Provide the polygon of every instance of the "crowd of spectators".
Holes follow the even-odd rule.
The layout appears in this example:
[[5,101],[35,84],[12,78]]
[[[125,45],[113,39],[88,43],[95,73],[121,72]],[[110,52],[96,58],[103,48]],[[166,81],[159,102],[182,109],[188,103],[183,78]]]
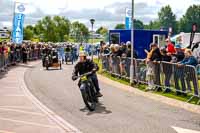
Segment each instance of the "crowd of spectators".
[[[149,50],[143,50],[145,51],[147,55],[146,59],[144,59],[146,66],[146,78],[148,82],[148,86],[146,89],[146,91],[162,90],[161,85],[161,78],[160,80],[161,69],[165,76],[163,77],[165,78],[164,83],[167,88],[166,88],[165,92],[169,92],[171,91],[170,84],[171,86],[170,80],[171,82],[172,74],[174,76],[175,86],[176,89],[181,91],[176,91],[177,95],[183,94],[185,94],[180,92],[186,92],[186,88],[191,91],[191,88],[190,81],[196,81],[188,78],[186,80],[185,78],[183,66],[188,65],[196,67],[198,63],[197,57],[193,57],[193,53],[190,49],[182,48],[180,43],[175,44],[168,39],[165,40],[166,44],[161,47],[154,43],[150,44],[150,46]],[[109,55],[110,58],[113,57],[120,57],[121,59],[126,57],[130,58],[131,56],[131,43],[127,41],[126,45],[125,43],[117,44],[110,44],[110,45],[103,43],[101,45],[100,53],[103,55]],[[176,67],[176,71],[172,71],[172,65],[160,65],[161,61],[170,64],[176,64],[177,68]],[[123,71],[124,69],[123,62],[120,62],[120,71],[121,75],[123,75]],[[137,59],[138,58],[137,53],[135,50],[133,53],[135,59]],[[113,59],[110,59],[111,64],[113,63]],[[180,88],[179,82],[181,83],[181,87]],[[194,88],[196,85],[196,83],[194,83]],[[185,83],[185,81],[187,83],[187,87]],[[193,78],[195,77],[190,77]]]
[[[160,65],[155,65],[158,64],[160,60],[161,61],[172,63],[176,63],[179,68],[174,74],[175,84],[176,89],[179,90],[180,90],[179,81],[180,78],[182,91],[185,91],[186,89],[184,75],[183,67],[182,66],[186,65],[190,65],[195,67],[198,65],[198,61],[196,57],[194,57],[192,51],[189,49],[182,49],[180,44],[177,44],[175,45],[168,39],[167,38],[165,47],[163,47],[159,48],[157,44],[153,44],[153,42],[150,46],[150,52],[146,51],[147,55],[146,61],[147,65],[147,69],[148,85],[147,91],[150,91],[155,89],[155,85],[153,84],[160,85],[160,76],[156,76],[161,72],[160,69]],[[172,68],[169,67],[171,66],[166,66],[169,68],[163,68],[165,75],[165,86],[169,86],[170,84],[170,78],[172,74]],[[167,87],[166,92],[170,92],[171,91],[169,87],[168,89]],[[181,93],[177,92],[178,95]]]
[[19,62],[27,63],[27,61],[40,58],[41,55],[40,52],[42,48],[42,45],[39,43],[34,43],[28,42],[21,44],[23,45],[19,45],[9,42],[7,42],[3,41],[5,42],[0,42],[0,67],[1,71],[6,71],[9,65],[14,65]]
[[[131,57],[131,42],[127,41],[129,42],[118,44],[107,44],[103,42],[99,45],[101,45],[100,49],[100,53],[103,55],[108,55],[122,57]],[[137,53],[135,50],[133,53],[133,57],[136,58],[138,58]]]
[[4,42],[0,42],[0,71],[5,72],[3,71],[7,71],[9,65],[14,65],[21,62],[23,63],[27,63],[27,61],[39,59],[41,59],[45,57],[45,55],[54,53],[56,52],[58,59],[62,60],[64,62],[66,58],[70,57],[69,58],[74,61],[78,59],[78,47],[75,47],[78,45],[73,45],[69,43],[56,43],[32,42],[24,42],[21,44],[15,44],[10,42],[2,41]]

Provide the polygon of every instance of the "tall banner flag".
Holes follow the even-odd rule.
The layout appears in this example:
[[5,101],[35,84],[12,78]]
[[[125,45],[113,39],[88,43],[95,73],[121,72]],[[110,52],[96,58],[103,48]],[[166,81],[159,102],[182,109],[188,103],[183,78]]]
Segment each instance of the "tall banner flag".
[[125,21],[125,28],[130,30],[132,26],[132,10],[127,8],[126,9],[126,13],[125,16],[126,14]]
[[13,25],[12,36],[12,42],[16,43],[17,44],[22,44],[23,38],[23,30],[24,20],[26,8],[25,9],[25,4],[23,3],[16,2],[15,5],[13,21]]

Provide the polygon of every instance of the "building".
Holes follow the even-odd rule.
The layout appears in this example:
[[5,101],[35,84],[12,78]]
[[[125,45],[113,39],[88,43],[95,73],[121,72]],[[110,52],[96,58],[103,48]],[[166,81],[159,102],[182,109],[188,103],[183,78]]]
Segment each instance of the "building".
[[10,38],[9,30],[5,27],[1,29],[0,30],[0,39],[6,39]]
[[[159,45],[159,47],[165,46],[165,39],[166,39],[168,35],[168,31],[161,30],[163,31],[157,30],[139,30],[135,29],[134,32],[134,49],[137,53],[138,57],[143,59],[146,58],[146,54],[144,50],[148,50],[150,49],[150,45],[151,43],[155,43]],[[110,30],[109,33],[109,40],[110,44],[118,44],[125,43],[129,41],[131,41],[131,30],[128,30],[120,29],[118,30]]]

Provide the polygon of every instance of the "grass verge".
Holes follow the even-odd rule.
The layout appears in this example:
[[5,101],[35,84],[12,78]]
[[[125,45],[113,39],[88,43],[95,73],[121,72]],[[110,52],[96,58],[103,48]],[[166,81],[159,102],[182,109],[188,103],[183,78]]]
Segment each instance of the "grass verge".
[[[102,65],[100,60],[96,59],[94,59],[94,62],[98,64],[99,68],[98,74],[99,74],[108,78],[114,81],[121,83],[125,85],[129,85],[130,86],[129,80],[121,78],[118,77],[102,70]],[[151,92],[157,95],[161,95],[169,98],[175,99],[180,101],[187,102],[189,98],[193,95],[188,94],[187,96],[179,95],[178,97],[174,91],[173,91],[169,93],[157,92]],[[145,92],[145,90],[147,86],[148,85],[142,84],[136,84],[131,86],[135,87],[133,88],[138,88],[140,90]],[[197,104],[199,100],[198,98],[194,98],[193,100],[189,102],[189,103],[197,105]]]

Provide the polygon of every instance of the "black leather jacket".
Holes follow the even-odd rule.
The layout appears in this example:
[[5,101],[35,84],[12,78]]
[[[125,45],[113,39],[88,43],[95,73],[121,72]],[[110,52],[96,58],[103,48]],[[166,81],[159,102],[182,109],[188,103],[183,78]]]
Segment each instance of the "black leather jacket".
[[81,75],[92,71],[94,70],[98,71],[99,69],[98,65],[93,62],[92,60],[86,59],[86,61],[84,62],[79,62],[76,64],[72,75],[75,76]]

